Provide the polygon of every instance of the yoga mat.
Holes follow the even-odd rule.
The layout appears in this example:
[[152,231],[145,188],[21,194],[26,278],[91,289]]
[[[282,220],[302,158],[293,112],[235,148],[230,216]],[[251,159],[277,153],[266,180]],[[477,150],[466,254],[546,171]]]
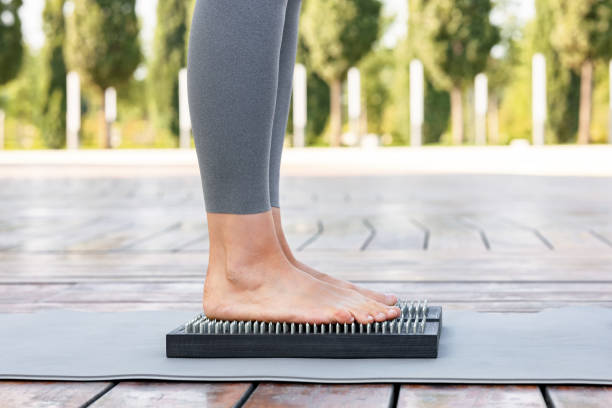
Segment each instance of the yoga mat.
[[571,307],[532,313],[496,314],[445,310],[438,359],[357,359],[349,360],[327,359],[166,359],[165,354],[165,334],[193,316],[192,312],[163,311],[149,312],[95,313],[56,310],[29,314],[0,314],[0,379],[104,380],[147,379],[222,381],[255,380],[358,383],[363,382],[508,383],[549,383],[612,384],[612,309],[596,307]]

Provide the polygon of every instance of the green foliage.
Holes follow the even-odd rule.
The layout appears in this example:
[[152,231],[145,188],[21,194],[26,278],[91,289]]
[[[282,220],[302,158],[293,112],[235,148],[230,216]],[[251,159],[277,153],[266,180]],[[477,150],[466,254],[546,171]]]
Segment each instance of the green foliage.
[[383,132],[392,136],[391,145],[403,145],[410,142],[410,121],[409,117],[410,113],[409,92],[410,81],[409,74],[409,65],[412,58],[413,54],[408,41],[405,39],[398,43],[393,51],[394,69],[392,84],[389,92],[390,100],[384,116]]
[[193,14],[195,6],[196,0],[187,0],[188,2],[186,21],[185,45],[185,54],[186,56],[188,52],[189,34],[191,29],[191,25],[193,17]]
[[[296,62],[300,63],[305,65],[307,74],[307,114],[308,118],[305,131],[306,135],[305,145],[318,145],[322,143],[323,135],[330,111],[330,92],[329,87],[324,80],[315,73],[312,68],[308,56],[308,49],[304,42],[303,37],[299,36],[298,39]],[[290,114],[288,126],[288,129],[292,128],[292,118]]]
[[42,77],[43,67],[41,58],[37,55],[30,52],[28,48],[24,47],[23,67],[19,72],[18,76],[4,88],[7,102],[5,107],[7,116],[5,137],[6,147],[23,148],[42,147],[41,143],[39,126],[41,118],[43,95]]
[[150,67],[149,84],[153,100],[154,114],[160,127],[167,128],[176,136],[179,132],[178,117],[179,113],[178,100],[178,71],[186,65],[186,46],[187,24],[192,0],[164,0],[157,3],[157,24],[156,28],[153,60]]
[[307,74],[307,105],[308,119],[305,130],[306,134],[306,145],[320,145],[329,115],[330,109],[330,92],[329,87],[325,81],[314,72],[310,71]]
[[489,21],[489,16],[492,6],[490,0],[413,0],[411,4],[409,30],[409,37],[417,57],[421,59],[430,77],[438,88],[449,90],[454,86],[460,86],[473,80],[474,75],[485,70],[491,48],[500,40],[499,29]]
[[[562,64],[562,57],[557,49],[551,45],[551,37],[555,35],[555,7],[550,0],[536,0],[536,8],[537,16],[533,26],[528,27],[527,32],[530,53],[539,52],[545,56],[547,63],[547,91],[549,140],[555,142],[568,142],[574,140],[578,126],[578,118],[580,91],[580,78],[575,72],[568,69]],[[529,64],[528,60],[524,63]]]
[[382,5],[379,0],[306,0],[303,8],[300,32],[308,52],[309,66],[322,78],[326,81],[330,88],[330,116],[329,131],[331,146],[339,146],[342,132],[342,82],[350,67],[356,65],[371,49],[374,43],[378,38],[381,21],[380,13]]
[[[410,63],[414,56],[414,51],[409,40],[405,40],[399,42],[393,52],[393,78],[389,85],[389,100],[386,105],[383,126],[383,133],[389,133],[392,137],[391,145],[405,145],[410,143],[410,103],[409,99],[410,79]],[[424,122],[422,130],[423,143],[439,143],[442,135],[448,128],[450,113],[450,99],[447,91],[436,88],[426,72],[425,78],[424,111]]]
[[559,52],[561,61],[564,65],[578,70],[584,61],[588,60],[605,59],[612,57],[612,37],[610,33],[612,26],[612,0],[547,0],[551,12],[551,16],[554,20],[554,27],[548,38],[555,49]]
[[42,56],[45,70],[43,90],[43,107],[41,129],[45,145],[50,148],[61,148],[65,145],[66,125],[66,67],[63,54],[65,34],[65,25],[63,12],[64,0],[47,0],[43,14],[43,30],[45,34],[46,40]]
[[432,82],[426,76],[425,87],[424,114],[424,122],[422,131],[424,144],[435,143],[439,143],[442,135],[448,128],[450,115],[450,97],[447,91],[436,88]]
[[393,50],[382,48],[373,51],[366,56],[359,65],[360,71],[362,75],[362,97],[364,98],[365,112],[367,116],[367,131],[370,133],[383,134],[383,121],[384,113],[390,101],[390,92],[393,86],[394,63]]
[[4,84],[16,77],[21,67],[24,51],[22,42],[21,21],[17,12],[22,4],[22,0],[2,0],[0,3],[0,85]]
[[66,55],[69,67],[77,70],[101,90],[111,86],[118,86],[128,81],[141,61],[142,57],[139,39],[139,24],[135,11],[135,0],[79,0],[74,2],[74,11],[68,22]]
[[329,82],[343,78],[350,67],[354,65],[371,50],[372,45],[378,38],[379,32],[381,4],[379,0],[305,0],[303,6],[302,21],[300,29],[304,42],[308,49],[311,66],[321,78]]

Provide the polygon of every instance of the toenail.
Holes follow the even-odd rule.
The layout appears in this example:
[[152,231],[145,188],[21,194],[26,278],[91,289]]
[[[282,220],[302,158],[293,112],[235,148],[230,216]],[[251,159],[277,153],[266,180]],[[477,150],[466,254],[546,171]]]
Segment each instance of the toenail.
[[369,315],[368,314],[367,320],[368,322],[372,322],[374,320],[373,316]]
[[385,314],[381,312],[382,313],[379,313],[375,316],[379,319],[386,319],[386,318]]

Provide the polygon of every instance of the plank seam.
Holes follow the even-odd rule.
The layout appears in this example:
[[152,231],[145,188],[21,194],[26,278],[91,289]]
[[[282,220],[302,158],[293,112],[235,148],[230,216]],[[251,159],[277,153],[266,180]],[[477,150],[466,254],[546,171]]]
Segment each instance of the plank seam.
[[461,222],[466,226],[474,229],[478,232],[483,243],[487,251],[491,251],[490,243],[487,236],[485,232],[479,225],[475,224],[470,221],[462,220]]
[[259,383],[251,383],[248,388],[242,396],[236,403],[233,407],[236,408],[241,408],[247,401],[253,393],[257,387],[258,387]]
[[398,404],[400,391],[400,384],[394,383],[396,384],[392,384],[392,390],[388,407],[391,408],[396,408]]
[[368,219],[363,219],[363,223],[365,226],[369,231],[369,235],[361,246],[359,251],[364,251],[373,240],[375,238],[376,234],[376,228],[370,223]]
[[428,250],[429,243],[431,234],[429,229],[424,225],[418,221],[414,219],[411,219],[411,223],[414,225],[423,232],[423,244],[422,249],[424,250]]
[[593,230],[589,230],[589,233],[593,236],[598,240],[611,247],[612,247],[612,241],[611,241],[607,238],[604,236]]
[[555,249],[551,242],[537,229],[533,228],[535,229],[532,229],[533,233],[539,238],[544,245],[548,247],[548,249],[553,250]]
[[113,382],[106,387],[80,406],[80,408],[86,408],[90,406],[99,399],[106,394],[117,385],[120,383],[118,382]]
[[543,399],[545,403],[547,408],[555,408],[555,405],[548,390],[548,387],[544,386],[545,385],[540,385],[539,388]]
[[324,227],[322,221],[318,219],[317,224],[317,231],[310,237],[300,245],[297,247],[296,251],[300,251],[304,250],[307,246],[311,244],[315,241],[322,235],[324,231]]

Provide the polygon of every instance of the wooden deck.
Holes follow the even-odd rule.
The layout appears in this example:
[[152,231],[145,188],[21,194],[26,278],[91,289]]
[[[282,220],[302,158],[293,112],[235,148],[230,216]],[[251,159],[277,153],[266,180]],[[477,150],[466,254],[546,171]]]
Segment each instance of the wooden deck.
[[[381,175],[334,177],[285,177],[282,182],[282,204],[288,239],[304,261],[338,277],[350,279],[374,289],[390,291],[409,298],[420,297],[449,308],[504,312],[529,312],[566,305],[600,305],[612,308],[612,177],[550,177],[486,175]],[[107,311],[180,309],[198,310],[207,258],[207,237],[200,186],[196,171],[155,171],[154,177],[141,170],[137,175],[81,176],[77,167],[56,173],[51,165],[48,175],[0,177],[0,312],[29,312],[53,308]],[[131,406],[214,407],[219,406],[272,407],[301,406],[404,407],[612,407],[612,387],[559,386],[376,385],[337,385],[145,382],[0,382],[0,406],[83,406],[104,407]]]

